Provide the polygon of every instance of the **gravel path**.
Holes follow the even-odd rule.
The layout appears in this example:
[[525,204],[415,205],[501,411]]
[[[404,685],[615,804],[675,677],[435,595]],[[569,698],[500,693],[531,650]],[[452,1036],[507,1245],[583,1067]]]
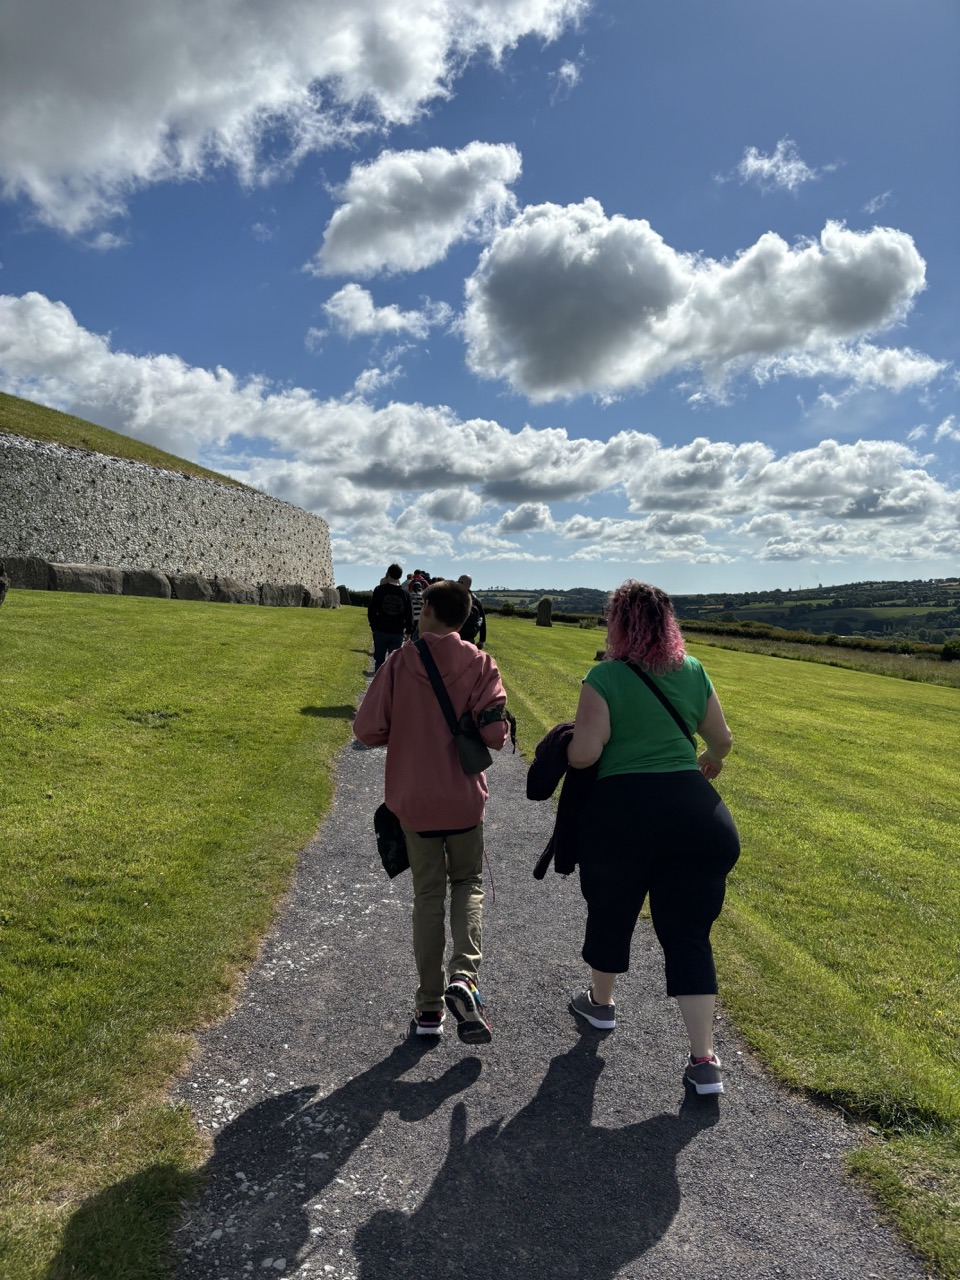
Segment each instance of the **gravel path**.
[[681,1079],[685,1043],[675,1003],[664,998],[660,954],[646,920],[634,942],[634,970],[618,987],[618,1029],[610,1036],[582,1029],[566,1002],[585,977],[579,956],[584,909],[575,878],[534,881],[530,872],[552,826],[553,806],[524,799],[525,761],[506,752],[493,763],[485,836],[496,885],[496,903],[486,891],[483,990],[493,1018],[494,1042],[473,1050],[459,1043],[451,1022],[439,1043],[409,1035],[415,973],[411,954],[409,876],[389,882],[378,864],[371,817],[382,796],[383,751],[351,745],[338,756],[333,810],[303,854],[290,896],[230,1019],[205,1034],[192,1073],[177,1090],[213,1141],[206,1194],[188,1211],[177,1237],[178,1280],[230,1280],[279,1274],[324,1280],[614,1280],[652,1280],[683,1275],[712,1280],[918,1280],[927,1272],[877,1219],[867,1198],[842,1175],[842,1159],[857,1137],[838,1115],[787,1095],[763,1076],[730,1029],[722,1025],[717,1048],[729,1069],[723,1099],[685,1100]]

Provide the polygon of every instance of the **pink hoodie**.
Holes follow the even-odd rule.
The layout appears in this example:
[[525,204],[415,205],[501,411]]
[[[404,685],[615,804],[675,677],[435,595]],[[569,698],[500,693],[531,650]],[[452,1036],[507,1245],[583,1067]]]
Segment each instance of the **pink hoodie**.
[[[370,685],[354,720],[355,737],[369,746],[387,745],[385,802],[408,830],[419,831],[469,828],[482,820],[488,790],[485,773],[470,775],[463,773],[454,741],[415,645],[407,644],[389,655]],[[454,633],[442,637],[431,633],[423,636],[439,670],[458,718],[468,709],[476,713],[495,704],[505,704],[506,696],[494,659]],[[509,727],[501,720],[482,728],[481,736],[491,750],[500,750],[506,741]]]

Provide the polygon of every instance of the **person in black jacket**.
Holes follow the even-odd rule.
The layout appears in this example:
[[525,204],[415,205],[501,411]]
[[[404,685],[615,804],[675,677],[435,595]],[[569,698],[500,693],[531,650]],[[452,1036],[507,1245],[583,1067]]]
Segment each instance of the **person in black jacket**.
[[472,578],[465,574],[458,577],[458,582],[470,592],[471,600],[471,610],[465,623],[459,632],[461,639],[475,644],[478,649],[482,649],[486,639],[486,626],[485,613],[482,603],[477,596],[472,593]]
[[413,629],[413,618],[409,593],[401,586],[402,568],[396,564],[390,564],[385,576],[374,591],[368,610],[368,621],[372,631],[374,651],[374,671],[379,670],[389,653],[402,646],[405,635],[409,636]]

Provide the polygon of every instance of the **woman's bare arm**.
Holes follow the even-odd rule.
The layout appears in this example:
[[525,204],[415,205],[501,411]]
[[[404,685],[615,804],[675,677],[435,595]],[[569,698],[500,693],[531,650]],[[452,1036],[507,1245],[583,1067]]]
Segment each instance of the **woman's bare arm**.
[[611,731],[609,709],[606,700],[588,684],[584,683],[581,688],[573,735],[568,747],[567,757],[569,765],[574,768],[587,768],[600,758],[604,745],[609,741]]
[[703,719],[697,728],[697,732],[706,744],[706,750],[700,756],[698,761],[701,772],[709,779],[715,778],[721,771],[724,759],[730,751],[732,744],[732,734],[726,722],[722,708],[716,693],[712,692],[708,700]]

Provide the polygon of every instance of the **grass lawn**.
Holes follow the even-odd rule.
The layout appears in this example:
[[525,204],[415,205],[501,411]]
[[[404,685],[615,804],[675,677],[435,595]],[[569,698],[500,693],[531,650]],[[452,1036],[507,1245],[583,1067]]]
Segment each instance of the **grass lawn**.
[[[225,1011],[238,973],[253,957],[298,855],[330,802],[329,763],[350,733],[350,720],[366,667],[369,634],[363,610],[274,609],[120,597],[18,591],[8,594],[0,619],[0,1274],[23,1280],[63,1277],[140,1280],[163,1274],[163,1255],[174,1214],[204,1157],[188,1113],[164,1104],[163,1089],[191,1049],[190,1031]],[[59,1237],[80,1201],[121,1181],[139,1190],[107,1208],[85,1238],[72,1227],[66,1252]]]
[[[711,674],[735,735],[734,750],[718,784],[742,831],[744,854],[731,879],[727,906],[715,930],[723,1002],[737,1027],[777,1076],[868,1121],[877,1134],[850,1162],[870,1183],[909,1241],[946,1277],[960,1277],[960,968],[956,935],[960,912],[960,868],[956,855],[960,802],[950,744],[960,718],[960,690],[692,644]],[[563,627],[537,628],[528,620],[490,619],[488,647],[501,666],[526,752],[554,722],[573,717],[581,678],[602,643],[602,632]]]

